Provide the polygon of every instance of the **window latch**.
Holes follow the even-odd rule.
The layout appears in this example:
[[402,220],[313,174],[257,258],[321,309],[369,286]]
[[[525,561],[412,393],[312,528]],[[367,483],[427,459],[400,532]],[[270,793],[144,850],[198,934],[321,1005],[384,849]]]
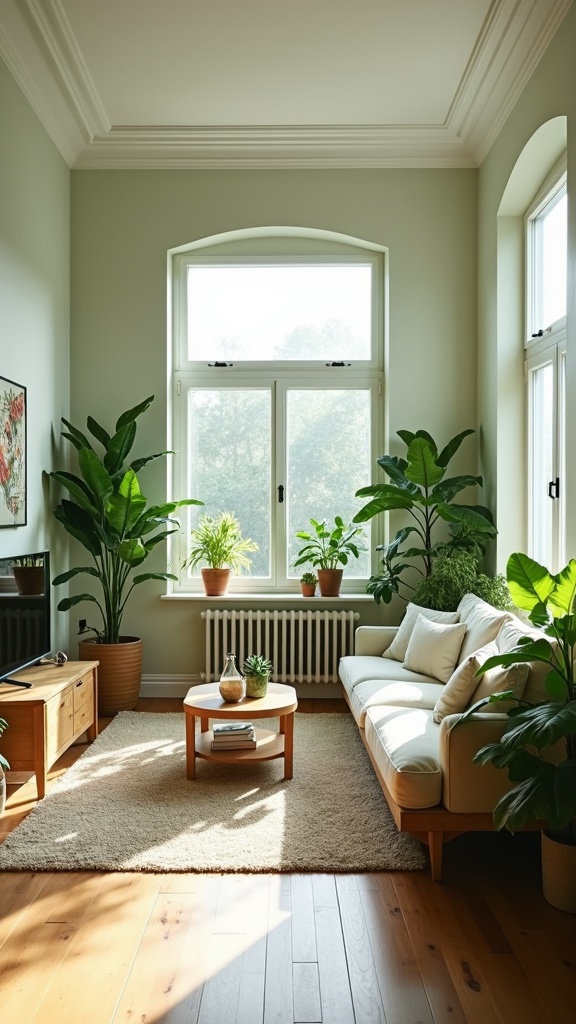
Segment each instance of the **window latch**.
[[284,501],[284,486],[280,484],[278,487],[278,499],[279,503],[283,503]]
[[333,361],[331,362],[326,364],[327,367],[341,367],[350,366],[351,364],[350,362],[338,361]]
[[556,477],[555,481],[550,481],[548,485],[548,495],[550,499],[555,499],[560,497],[560,481],[559,477]]
[[235,364],[222,361],[216,361],[212,363],[208,363],[208,366],[211,367],[222,368],[232,366]]

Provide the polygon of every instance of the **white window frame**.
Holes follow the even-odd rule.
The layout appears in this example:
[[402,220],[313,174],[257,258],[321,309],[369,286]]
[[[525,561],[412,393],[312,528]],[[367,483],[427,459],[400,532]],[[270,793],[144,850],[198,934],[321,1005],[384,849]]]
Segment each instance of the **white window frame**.
[[565,440],[566,365],[566,330],[557,332],[553,341],[549,338],[540,339],[526,348],[526,397],[528,452],[528,554],[535,558],[534,537],[536,528],[533,473],[535,438],[538,427],[533,418],[532,380],[534,372],[550,364],[553,370],[554,413],[553,418],[553,463],[551,484],[559,481],[560,494],[549,499],[553,501],[552,512],[552,554],[551,565],[547,566],[553,573],[559,571],[565,563],[566,553],[566,448]]
[[[277,500],[277,485],[286,482],[286,394],[289,389],[370,389],[371,433],[370,473],[383,446],[384,347],[386,252],[364,251],[350,245],[326,246],[320,239],[304,238],[291,241],[287,249],[299,245],[303,252],[282,252],[279,245],[274,254],[259,252],[250,239],[246,239],[241,254],[214,254],[213,250],[180,251],[173,254],[169,272],[171,283],[171,371],[169,375],[170,446],[175,452],[168,492],[178,496],[188,495],[187,422],[187,395],[189,387],[270,387],[272,391],[273,445],[271,474],[272,558],[272,578],[231,577],[229,594],[296,594],[300,592],[298,579],[291,578],[283,571],[287,547],[285,502],[282,506]],[[369,359],[353,361],[345,366],[332,367],[325,360],[281,361],[241,361],[223,368],[211,366],[205,362],[189,360],[187,349],[187,268],[195,263],[205,265],[272,265],[369,263],[372,268],[372,310],[371,353]],[[169,569],[180,577],[170,588],[174,594],[203,594],[201,579],[186,579],[180,572],[186,549],[186,532],[184,528],[170,539]],[[365,532],[372,535],[365,540],[370,556],[369,575],[377,569],[376,544],[381,541],[382,525],[375,522]],[[342,593],[364,594],[368,576],[354,579],[344,572]],[[202,495],[190,494],[201,499]]]
[[556,336],[556,340],[560,340],[560,336],[566,329],[566,315],[551,324],[543,324],[542,301],[540,283],[542,275],[541,261],[542,255],[541,244],[542,214],[553,207],[566,193],[567,183],[567,165],[565,155],[556,165],[543,184],[525,214],[526,260],[526,289],[525,344],[530,345],[533,340],[545,336]]

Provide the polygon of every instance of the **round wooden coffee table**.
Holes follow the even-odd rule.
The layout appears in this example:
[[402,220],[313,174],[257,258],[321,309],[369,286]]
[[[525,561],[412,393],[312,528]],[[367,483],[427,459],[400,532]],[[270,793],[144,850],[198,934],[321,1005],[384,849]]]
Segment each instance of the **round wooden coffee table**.
[[[196,756],[214,762],[241,764],[284,757],[284,779],[293,779],[293,746],[294,714],[297,708],[297,698],[294,688],[285,684],[270,683],[265,698],[246,698],[235,704],[224,702],[219,694],[218,682],[191,687],[183,702],[186,726],[186,756],[187,778],[193,780],[196,776]],[[209,720],[256,720],[271,717],[279,717],[279,728],[277,732],[264,729],[255,729],[257,745],[255,749],[238,749],[215,751],[211,750],[212,734]],[[195,720],[198,716],[200,720],[200,733],[196,735]]]

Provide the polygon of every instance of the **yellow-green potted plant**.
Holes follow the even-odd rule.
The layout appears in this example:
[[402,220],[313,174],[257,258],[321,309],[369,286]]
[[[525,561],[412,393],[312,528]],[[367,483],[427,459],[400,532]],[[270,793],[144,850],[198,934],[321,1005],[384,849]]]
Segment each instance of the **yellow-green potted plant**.
[[239,574],[242,569],[249,569],[251,564],[249,553],[258,550],[258,545],[249,538],[243,538],[240,524],[233,512],[225,511],[215,516],[201,515],[197,526],[191,530],[189,554],[183,564],[183,569],[195,569],[202,563],[207,563],[200,569],[206,596],[221,596],[227,593],[231,573]]
[[303,597],[314,597],[315,595],[316,587],[318,583],[318,578],[314,572],[305,571],[300,578],[301,592]]
[[242,667],[242,672],[245,678],[246,686],[246,697],[259,698],[266,696],[269,679],[272,669],[272,663],[262,655],[249,655],[245,660]]

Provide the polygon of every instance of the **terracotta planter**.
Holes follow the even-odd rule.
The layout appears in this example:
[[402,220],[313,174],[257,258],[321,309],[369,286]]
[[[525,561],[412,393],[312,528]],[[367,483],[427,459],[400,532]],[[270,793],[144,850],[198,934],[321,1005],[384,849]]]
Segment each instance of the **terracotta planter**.
[[102,716],[112,716],[121,711],[135,709],[139,696],[142,671],[142,641],[138,637],[121,637],[119,644],[101,644],[95,639],[79,640],[79,660],[99,661],[98,676],[98,713]]
[[231,571],[230,569],[217,569],[204,567],[201,572],[206,596],[222,596],[227,593]]
[[316,584],[309,584],[301,583],[301,590],[302,596],[310,598],[315,596],[316,588]]
[[30,596],[43,594],[45,586],[45,575],[43,566],[13,566],[13,573],[18,593],[22,596]]
[[319,583],[320,593],[321,597],[338,597],[340,594],[341,583],[343,574],[343,569],[318,569],[317,574]]
[[542,873],[543,893],[545,898],[552,906],[569,913],[576,913],[576,846],[564,844],[551,838],[543,831],[541,835],[542,847]]

